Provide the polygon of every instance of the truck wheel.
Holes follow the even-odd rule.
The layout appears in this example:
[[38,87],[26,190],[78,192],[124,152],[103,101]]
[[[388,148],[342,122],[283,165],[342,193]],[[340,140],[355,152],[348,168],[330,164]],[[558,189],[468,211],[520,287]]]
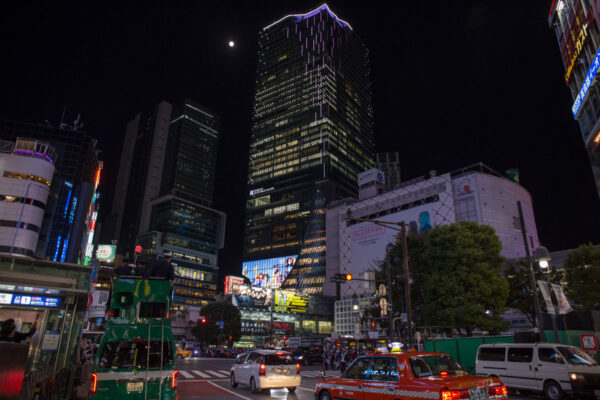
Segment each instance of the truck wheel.
[[256,383],[254,377],[252,377],[250,381],[250,389],[252,393],[257,394],[261,392],[261,391],[256,385]]
[[564,393],[561,387],[557,382],[553,381],[549,381],[544,384],[544,394],[547,399],[552,400],[562,400],[564,397]]
[[231,373],[230,378],[230,384],[232,388],[234,388],[238,386],[238,385],[235,380],[235,376],[234,373]]
[[328,391],[327,392],[326,390],[322,392],[319,397],[319,400],[331,400],[331,397]]

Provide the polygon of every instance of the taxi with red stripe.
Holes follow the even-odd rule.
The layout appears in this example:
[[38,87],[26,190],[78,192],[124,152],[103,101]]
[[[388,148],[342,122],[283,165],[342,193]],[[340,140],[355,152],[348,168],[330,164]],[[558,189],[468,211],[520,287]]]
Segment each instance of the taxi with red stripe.
[[433,352],[376,352],[376,353],[356,358],[340,377],[322,380],[317,383],[314,394],[316,400],[397,400],[423,399],[440,400],[508,400],[507,389],[500,379],[470,375],[448,354]]

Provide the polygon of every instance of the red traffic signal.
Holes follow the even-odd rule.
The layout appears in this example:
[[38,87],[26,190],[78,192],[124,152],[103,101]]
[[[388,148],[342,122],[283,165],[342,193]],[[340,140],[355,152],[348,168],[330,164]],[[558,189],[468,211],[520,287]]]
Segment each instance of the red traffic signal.
[[373,321],[371,321],[371,328],[375,328],[375,322]]
[[202,325],[203,324],[206,324],[207,321],[205,317],[201,317],[200,321]]
[[350,274],[345,274],[345,280],[350,281],[352,280],[352,275]]

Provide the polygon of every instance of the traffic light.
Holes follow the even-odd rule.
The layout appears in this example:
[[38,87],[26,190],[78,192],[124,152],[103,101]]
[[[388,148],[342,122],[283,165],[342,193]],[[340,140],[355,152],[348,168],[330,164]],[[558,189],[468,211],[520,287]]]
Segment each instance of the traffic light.
[[353,279],[352,274],[348,273],[344,273],[342,274],[335,274],[335,275],[332,280],[332,281],[337,282],[341,282],[350,281]]
[[232,340],[232,336],[230,334],[229,338],[229,342],[233,341]]
[[206,317],[202,316],[200,319],[201,324],[206,324],[207,320],[206,321]]
[[371,321],[371,328],[374,329],[375,327],[375,322],[373,321]]

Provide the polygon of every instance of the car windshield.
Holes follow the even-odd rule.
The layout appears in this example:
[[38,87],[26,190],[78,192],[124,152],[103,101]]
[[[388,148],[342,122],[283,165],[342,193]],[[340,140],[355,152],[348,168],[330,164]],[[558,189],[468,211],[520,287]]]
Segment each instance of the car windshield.
[[[104,344],[99,361],[99,368],[121,369],[126,368],[147,368],[148,363],[150,369],[165,367],[173,364],[172,346],[170,342],[150,341],[150,354],[147,353],[148,344],[147,340],[133,341],[122,340],[117,342],[108,342]],[[163,343],[162,350],[162,364],[161,361],[161,343]]]
[[587,353],[580,349],[573,347],[558,347],[558,349],[563,356],[569,364],[580,365],[599,365],[592,357],[590,357]]
[[269,354],[265,355],[265,364],[268,365],[284,365],[295,364],[295,360],[288,354]]
[[443,372],[448,375],[454,375],[461,374],[464,372],[460,365],[450,356],[442,355],[433,355],[429,356],[416,356],[410,358],[410,364],[415,377],[441,376]]

